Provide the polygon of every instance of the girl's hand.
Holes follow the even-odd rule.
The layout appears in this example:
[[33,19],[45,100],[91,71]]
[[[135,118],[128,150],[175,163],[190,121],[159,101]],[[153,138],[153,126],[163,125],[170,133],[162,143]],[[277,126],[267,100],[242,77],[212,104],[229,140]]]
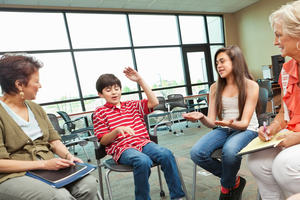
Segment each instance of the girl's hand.
[[233,119],[229,120],[221,120],[223,121],[216,120],[215,123],[216,125],[221,126],[228,126],[229,128],[230,124],[231,126],[234,121]]
[[191,113],[186,113],[182,114],[182,117],[190,121],[195,122],[198,120],[200,120],[206,116],[202,113],[200,112],[189,112]]
[[50,170],[57,170],[69,167],[76,164],[74,164],[74,163],[69,160],[60,158],[52,158],[54,159],[40,161],[43,162],[43,169]]
[[141,80],[141,77],[138,72],[130,67],[126,67],[123,72],[126,76],[127,78],[135,82],[139,82],[137,81]]

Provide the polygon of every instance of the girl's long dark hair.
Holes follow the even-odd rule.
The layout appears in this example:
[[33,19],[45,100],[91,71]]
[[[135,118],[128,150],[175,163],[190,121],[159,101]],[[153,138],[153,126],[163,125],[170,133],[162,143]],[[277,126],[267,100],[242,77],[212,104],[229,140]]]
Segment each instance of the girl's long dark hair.
[[[218,54],[222,53],[223,52],[227,54],[231,60],[233,69],[232,71],[234,78],[236,84],[238,88],[238,101],[239,115],[237,119],[237,120],[241,120],[242,115],[246,100],[247,95],[246,92],[246,78],[253,80],[252,76],[249,72],[248,67],[245,60],[243,55],[242,52],[239,47],[232,45],[234,46],[223,47],[225,48],[220,48],[216,53],[214,58],[216,71],[217,71],[217,65],[216,63]],[[219,120],[222,120],[222,112],[223,108],[222,101],[222,94],[224,89],[226,85],[226,80],[225,78],[221,78],[221,77],[218,73],[218,77],[216,93],[216,106],[217,116]]]

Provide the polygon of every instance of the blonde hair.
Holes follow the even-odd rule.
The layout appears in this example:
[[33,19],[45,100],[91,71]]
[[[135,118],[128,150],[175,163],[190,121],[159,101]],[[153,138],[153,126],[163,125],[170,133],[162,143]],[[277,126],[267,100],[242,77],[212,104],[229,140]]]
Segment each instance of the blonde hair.
[[298,0],[285,4],[287,5],[282,5],[279,9],[275,11],[269,16],[269,20],[271,25],[274,30],[274,24],[281,24],[282,26],[283,32],[288,35],[295,38],[300,38],[300,0]]

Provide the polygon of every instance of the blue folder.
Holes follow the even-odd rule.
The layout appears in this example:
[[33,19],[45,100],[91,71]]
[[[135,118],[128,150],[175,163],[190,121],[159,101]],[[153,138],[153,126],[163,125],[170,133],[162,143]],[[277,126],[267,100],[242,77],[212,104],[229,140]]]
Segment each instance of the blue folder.
[[97,168],[95,167],[97,166],[85,163],[76,163],[76,165],[83,166],[84,166],[84,168],[73,174],[67,176],[69,177],[65,178],[62,178],[62,180],[57,180],[59,181],[52,182],[41,177],[42,176],[37,176],[35,173],[35,171],[43,171],[48,172],[54,176],[58,173],[60,173],[58,169],[58,171],[52,170],[35,170],[26,172],[26,175],[37,179],[42,181],[52,186],[52,187],[59,188],[64,187],[64,186],[73,182],[85,176]]

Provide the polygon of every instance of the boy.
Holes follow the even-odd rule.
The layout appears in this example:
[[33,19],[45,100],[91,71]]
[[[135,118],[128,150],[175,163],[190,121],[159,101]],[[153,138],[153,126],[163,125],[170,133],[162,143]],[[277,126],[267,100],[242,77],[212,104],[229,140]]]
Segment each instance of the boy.
[[150,109],[154,108],[158,103],[156,96],[150,88],[144,81],[137,71],[127,66],[123,71],[127,78],[139,84],[144,91],[148,99],[120,102],[122,85],[119,79],[112,74],[104,74],[99,77],[96,83],[96,88],[100,97],[106,99],[106,104],[97,108],[94,113],[93,121],[95,134],[99,139],[101,144],[106,145],[106,153],[112,155],[114,160],[119,163],[133,166],[134,181],[135,187],[135,200],[150,200],[150,187],[148,181],[151,171],[151,167],[154,162],[161,164],[161,168],[164,173],[165,177],[170,193],[171,199],[179,199],[185,196],[181,184],[174,156],[171,151],[155,143],[150,141],[148,133],[144,123],[144,114],[148,114]]

